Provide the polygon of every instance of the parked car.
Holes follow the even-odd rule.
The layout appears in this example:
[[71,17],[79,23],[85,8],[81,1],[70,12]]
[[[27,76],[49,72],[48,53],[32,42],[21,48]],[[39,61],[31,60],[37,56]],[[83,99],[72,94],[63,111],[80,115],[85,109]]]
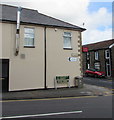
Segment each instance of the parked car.
[[96,69],[87,69],[85,72],[85,76],[89,76],[100,77],[105,77],[105,72],[100,71]]

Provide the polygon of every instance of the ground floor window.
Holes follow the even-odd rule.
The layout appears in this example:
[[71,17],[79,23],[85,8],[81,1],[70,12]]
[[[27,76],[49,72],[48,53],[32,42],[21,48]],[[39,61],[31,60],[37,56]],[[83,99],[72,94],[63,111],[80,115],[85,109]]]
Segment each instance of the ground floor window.
[[97,61],[94,65],[95,69],[101,70],[100,69],[100,63],[98,62]]
[[90,64],[88,62],[87,67],[88,70],[90,68]]

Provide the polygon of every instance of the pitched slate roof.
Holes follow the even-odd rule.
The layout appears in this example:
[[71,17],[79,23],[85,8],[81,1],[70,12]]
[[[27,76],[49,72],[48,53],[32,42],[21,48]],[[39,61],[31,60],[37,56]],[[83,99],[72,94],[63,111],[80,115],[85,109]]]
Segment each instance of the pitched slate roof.
[[[74,29],[82,31],[86,30],[86,29],[79,27],[75,25],[73,25],[69,23],[62,21],[46,15],[40,13],[36,10],[29,9],[23,8],[22,7],[21,16],[21,23],[27,23],[32,24],[43,25],[48,26],[61,27],[65,28]],[[17,9],[17,7],[1,4],[0,5],[0,20],[5,21],[16,22],[17,12],[18,7]]]
[[94,50],[103,49],[110,48],[108,47],[114,43],[114,39],[110,39],[112,40],[108,40],[100,42],[90,44],[84,45],[83,46],[83,47],[87,47],[89,51],[90,50]]

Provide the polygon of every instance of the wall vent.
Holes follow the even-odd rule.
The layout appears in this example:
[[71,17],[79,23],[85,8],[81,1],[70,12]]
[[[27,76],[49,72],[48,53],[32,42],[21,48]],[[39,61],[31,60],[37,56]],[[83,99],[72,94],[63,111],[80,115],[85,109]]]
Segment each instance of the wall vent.
[[23,59],[25,59],[25,54],[21,54],[20,57]]

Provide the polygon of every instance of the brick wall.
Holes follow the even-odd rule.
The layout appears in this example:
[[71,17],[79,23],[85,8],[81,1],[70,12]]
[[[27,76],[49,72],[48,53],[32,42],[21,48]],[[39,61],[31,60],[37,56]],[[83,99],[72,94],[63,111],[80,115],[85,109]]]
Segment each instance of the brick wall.
[[105,67],[105,50],[103,49],[104,50],[99,50],[99,56],[100,66],[101,70],[100,68],[101,71],[105,72],[106,68]]

